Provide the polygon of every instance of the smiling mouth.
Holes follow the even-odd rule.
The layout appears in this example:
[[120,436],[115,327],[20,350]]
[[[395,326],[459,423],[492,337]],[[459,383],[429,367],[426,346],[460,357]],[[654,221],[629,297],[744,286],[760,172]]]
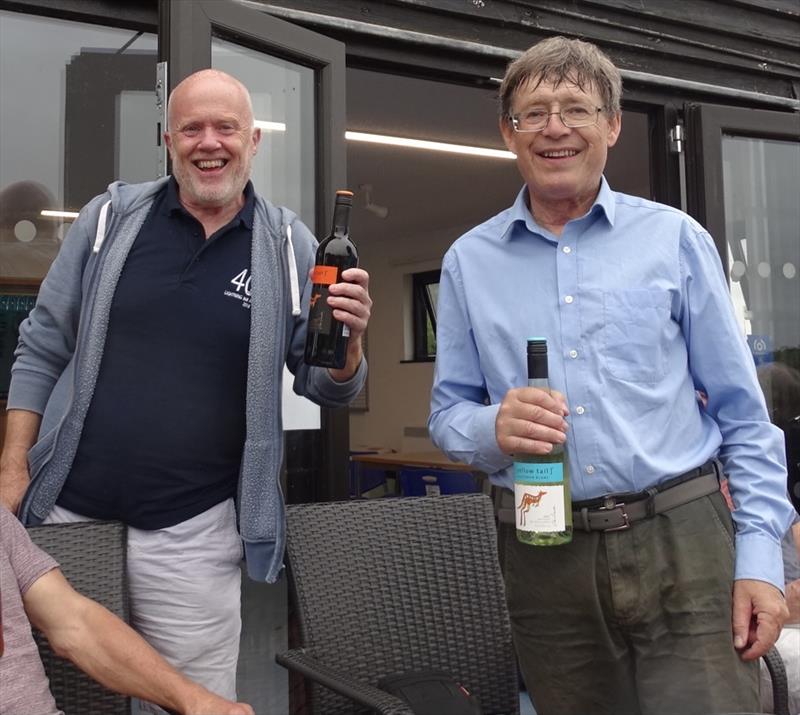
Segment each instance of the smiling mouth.
[[227,164],[227,160],[221,159],[217,159],[213,160],[199,160],[193,163],[196,167],[203,171],[218,169],[222,168]]
[[564,149],[562,150],[558,150],[546,151],[540,152],[540,155],[545,158],[553,158],[557,159],[562,158],[568,158],[576,156],[579,152],[573,149]]

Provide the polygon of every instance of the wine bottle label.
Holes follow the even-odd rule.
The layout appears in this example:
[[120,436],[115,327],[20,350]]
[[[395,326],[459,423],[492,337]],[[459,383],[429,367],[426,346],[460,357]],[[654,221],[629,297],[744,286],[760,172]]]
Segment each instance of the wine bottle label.
[[318,285],[315,284],[310,301],[310,306],[307,330],[314,333],[321,333],[327,335],[332,333],[334,327],[333,323],[332,310],[327,303],[328,294],[329,294],[328,288],[326,284]]
[[564,501],[564,487],[560,485],[541,485],[533,486],[520,481],[514,483],[516,526],[517,530],[529,532],[560,532],[566,530],[566,521]]
[[564,477],[563,463],[557,462],[515,462],[514,467],[515,481],[533,483],[563,483]]
[[338,278],[338,269],[336,266],[320,265],[315,265],[313,269],[311,279],[313,284],[320,285],[330,285],[336,283]]

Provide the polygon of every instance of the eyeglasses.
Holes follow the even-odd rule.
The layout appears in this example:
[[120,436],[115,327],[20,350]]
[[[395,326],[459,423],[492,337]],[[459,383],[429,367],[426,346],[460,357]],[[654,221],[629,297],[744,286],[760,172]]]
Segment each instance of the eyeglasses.
[[559,111],[549,112],[546,107],[533,107],[515,115],[510,115],[510,119],[515,132],[536,132],[543,131],[548,125],[551,115],[559,115],[562,123],[569,128],[578,128],[597,124],[599,114],[605,108],[582,104],[573,104],[562,107]]

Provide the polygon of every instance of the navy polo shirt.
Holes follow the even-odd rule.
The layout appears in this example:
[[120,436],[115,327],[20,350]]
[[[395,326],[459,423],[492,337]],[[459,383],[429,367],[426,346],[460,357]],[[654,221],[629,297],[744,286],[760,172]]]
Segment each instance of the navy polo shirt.
[[164,528],[191,518],[236,493],[245,435],[245,405],[250,324],[250,254],[255,199],[252,184],[245,186],[245,205],[232,221],[205,240],[203,226],[181,206],[174,178],[156,199],[129,253],[112,301],[108,333],[95,391],[87,415],[73,467],[57,503],[80,514],[99,519],[118,519],[141,530]]

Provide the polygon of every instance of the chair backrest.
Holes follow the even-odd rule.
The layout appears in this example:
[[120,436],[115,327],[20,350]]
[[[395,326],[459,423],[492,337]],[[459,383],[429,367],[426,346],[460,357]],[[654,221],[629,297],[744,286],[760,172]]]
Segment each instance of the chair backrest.
[[[76,590],[99,603],[128,623],[129,617],[126,566],[126,528],[118,522],[82,522],[28,527],[28,532],[35,543],[59,562],[62,572]],[[34,636],[58,707],[66,713],[91,713],[95,715],[129,715],[131,710],[130,698],[114,693],[91,679],[67,660],[55,655],[46,638],[34,628]]]
[[[372,686],[385,674],[428,669],[449,673],[480,699],[485,714],[519,712],[517,671],[497,549],[496,530],[491,500],[481,493],[430,497],[396,498],[288,506],[287,554],[304,647],[315,657]],[[320,713],[354,713],[353,705],[325,688],[315,687],[312,696],[313,711]]]

